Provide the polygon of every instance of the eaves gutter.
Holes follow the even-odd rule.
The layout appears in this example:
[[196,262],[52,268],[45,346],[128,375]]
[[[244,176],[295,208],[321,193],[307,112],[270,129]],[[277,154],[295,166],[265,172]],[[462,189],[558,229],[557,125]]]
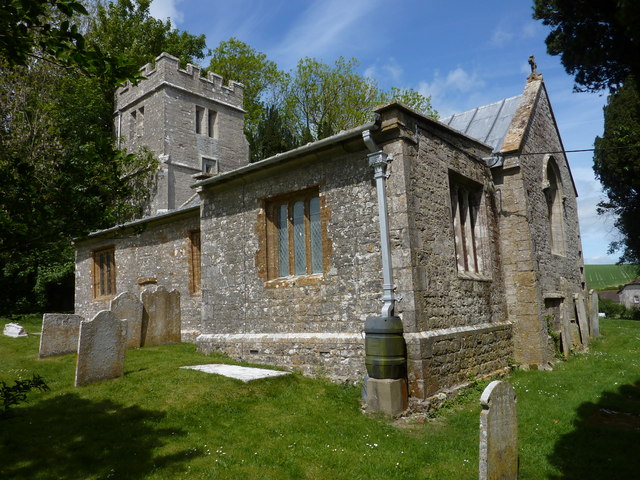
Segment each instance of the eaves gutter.
[[88,236],[72,238],[72,242],[76,244],[95,239],[107,237],[114,234],[118,234],[141,225],[151,223],[163,223],[167,221],[171,221],[190,216],[194,213],[200,211],[200,205],[190,207],[176,210],[127,222],[110,228],[89,233]]
[[343,131],[337,134],[315,142],[310,143],[292,150],[287,151],[268,158],[222,174],[201,181],[194,184],[191,188],[199,189],[226,182],[246,175],[250,173],[283,163],[291,159],[315,152],[347,140],[358,138],[362,138],[362,132],[369,130],[379,130],[380,118],[377,114],[376,118],[370,122],[349,130]]

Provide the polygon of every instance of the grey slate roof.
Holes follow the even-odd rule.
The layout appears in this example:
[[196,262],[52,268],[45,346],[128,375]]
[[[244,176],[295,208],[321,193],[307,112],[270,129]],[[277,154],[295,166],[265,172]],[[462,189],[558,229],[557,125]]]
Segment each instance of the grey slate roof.
[[503,142],[513,118],[519,105],[522,96],[518,95],[487,105],[481,106],[471,110],[438,120],[443,123],[467,135],[477,139],[494,147],[494,153],[501,150]]

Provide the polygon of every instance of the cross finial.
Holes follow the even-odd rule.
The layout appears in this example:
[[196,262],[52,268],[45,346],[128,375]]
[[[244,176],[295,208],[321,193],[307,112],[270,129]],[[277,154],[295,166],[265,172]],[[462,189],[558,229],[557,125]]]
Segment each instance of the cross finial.
[[534,55],[530,55],[528,61],[529,64],[531,68],[531,74],[533,75],[537,74],[536,68],[537,70],[537,64],[535,63],[535,59]]

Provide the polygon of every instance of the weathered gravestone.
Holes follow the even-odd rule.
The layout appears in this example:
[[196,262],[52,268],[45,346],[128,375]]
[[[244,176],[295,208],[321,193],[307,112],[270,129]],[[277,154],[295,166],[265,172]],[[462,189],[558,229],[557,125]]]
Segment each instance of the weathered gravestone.
[[75,386],[81,386],[103,380],[120,377],[124,373],[126,322],[119,320],[113,312],[102,310],[91,320],[81,322],[75,380]]
[[15,323],[9,323],[4,326],[3,335],[14,338],[27,337],[28,335],[24,328],[20,325]]
[[176,289],[169,292],[163,287],[153,287],[144,290],[141,294],[141,300],[143,304],[142,336],[141,343],[142,346],[160,345],[170,343],[178,343],[181,341],[180,330],[181,325],[180,308],[180,293]]
[[39,358],[41,358],[75,352],[77,351],[80,324],[84,319],[80,315],[70,314],[65,314],[45,313],[43,318],[40,342]]
[[599,327],[599,298],[597,292],[593,290],[589,291],[590,301],[590,322],[591,336],[594,338],[600,336]]
[[574,294],[574,300],[577,316],[577,318],[580,334],[582,344],[586,346],[589,344],[589,326],[588,324],[589,320],[586,313],[585,302],[583,296],[580,294]]
[[126,320],[126,346],[129,348],[137,348],[141,346],[142,321],[143,311],[143,305],[141,301],[137,296],[130,292],[123,292],[111,300],[109,310],[113,312],[119,320]]
[[480,399],[482,407],[480,418],[480,447],[479,480],[507,480],[516,479],[518,475],[518,439],[516,401],[515,391],[509,383],[502,381],[493,381],[487,386]]
[[562,352],[565,358],[568,358],[571,352],[573,346],[572,341],[571,324],[566,311],[565,303],[563,301],[561,308],[561,338]]

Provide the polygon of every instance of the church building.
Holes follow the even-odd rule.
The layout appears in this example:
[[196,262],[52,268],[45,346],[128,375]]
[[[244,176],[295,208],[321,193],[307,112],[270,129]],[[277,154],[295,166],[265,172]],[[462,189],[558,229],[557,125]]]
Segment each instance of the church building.
[[[155,191],[146,217],[76,240],[76,313],[88,318],[109,306],[109,301],[122,291],[139,292],[151,284],[181,291],[182,340],[195,343],[202,352],[221,351],[246,362],[276,365],[342,381],[360,381],[365,375],[364,320],[380,313],[385,295],[393,297],[393,313],[401,318],[407,357],[407,379],[410,397],[419,401],[476,377],[498,373],[514,363],[531,368],[545,368],[556,356],[553,334],[569,323],[570,345],[581,346],[576,309],[586,296],[576,199],[577,194],[542,75],[531,73],[521,94],[437,121],[395,102],[377,106],[369,123],[251,164],[243,130],[243,86],[210,73],[203,78],[195,65],[180,70],[178,59],[164,53],[141,71],[147,80],[120,88],[116,94],[115,126],[119,140],[127,149],[148,146],[160,159]],[[371,159],[383,162],[388,229],[381,234],[380,196]],[[394,285],[383,285],[381,248],[388,241]]]

